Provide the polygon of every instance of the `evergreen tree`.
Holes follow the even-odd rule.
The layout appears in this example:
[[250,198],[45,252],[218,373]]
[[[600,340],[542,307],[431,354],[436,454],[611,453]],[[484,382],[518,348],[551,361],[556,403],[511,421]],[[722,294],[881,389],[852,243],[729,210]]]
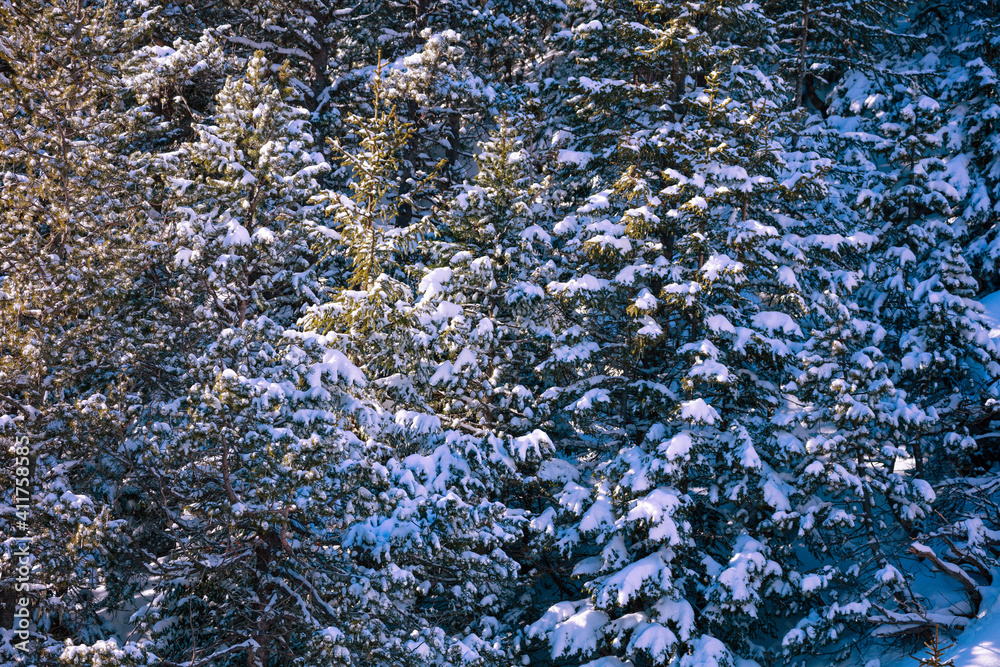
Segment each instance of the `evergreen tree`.
[[[880,344],[890,359],[899,359],[893,380],[909,399],[931,415],[937,425],[924,437],[915,438],[909,447],[918,475],[937,450],[943,457],[976,447],[965,424],[981,420],[991,382],[998,370],[996,345],[988,338],[980,307],[971,300],[978,287],[965,260],[952,247],[959,237],[953,223],[960,193],[948,182],[948,165],[940,156],[949,136],[949,127],[942,124],[940,104],[925,95],[903,104],[881,127],[884,137],[885,169],[874,173],[870,189],[864,190],[858,200],[867,207],[880,243],[874,248],[878,258],[867,267],[871,281],[862,292],[874,316],[886,324],[887,338]],[[933,458],[939,468],[945,458]]]
[[166,242],[173,250],[172,264],[178,268],[171,296],[190,324],[182,334],[197,340],[228,326],[240,327],[247,319],[267,312],[284,324],[291,324],[303,304],[316,302],[304,218],[310,213],[309,198],[319,192],[318,180],[330,168],[322,154],[314,148],[306,111],[293,105],[295,92],[287,85],[288,69],[274,71],[260,52],[249,63],[244,77],[231,77],[216,97],[215,114],[205,123],[195,125],[196,139],[158,157],[167,192],[163,200]]
[[845,110],[837,104],[835,93],[833,109],[823,93],[831,87],[854,88],[847,93],[855,99],[874,83],[886,89],[885,82],[871,81],[884,76],[879,65],[881,59],[889,53],[898,50],[913,38],[899,32],[896,23],[905,12],[904,4],[896,0],[882,0],[859,2],[852,0],[795,0],[772,3],[768,8],[772,13],[780,40],[781,53],[780,64],[793,86],[794,106],[810,105],[825,116],[830,111],[844,115]]
[[935,495],[928,482],[893,471],[894,461],[931,421],[931,417],[894,388],[879,345],[887,333],[880,326],[857,318],[857,306],[829,292],[821,309],[826,321],[816,328],[800,354],[802,372],[784,389],[795,397],[795,407],[776,417],[776,423],[786,430],[778,438],[797,478],[793,504],[782,517],[779,528],[804,541],[820,562],[819,567],[797,573],[795,585],[813,608],[782,641],[786,654],[795,654],[838,642],[846,624],[898,620],[919,609],[898,563],[899,546],[927,515]]
[[[950,12],[946,6],[944,16],[934,16],[935,23],[948,30],[942,38],[945,58],[938,58],[940,75],[938,86],[940,99],[948,104],[944,111],[950,116],[953,138],[949,146],[956,155],[950,166],[955,176],[951,180],[960,194],[961,208],[956,211],[968,234],[964,253],[983,292],[991,292],[1000,287],[996,270],[996,259],[1000,251],[992,216],[998,204],[996,151],[997,141],[996,115],[998,92],[997,72],[1000,68],[1000,34],[992,7],[988,2],[972,3]],[[955,39],[952,34],[962,34],[962,39]]]
[[[553,200],[551,178],[536,180],[540,160],[548,156],[538,154],[529,146],[535,125],[530,117],[503,117],[495,135],[481,145],[481,151],[476,157],[478,172],[472,184],[459,186],[441,227],[441,232],[427,247],[429,271],[423,278],[425,309],[436,311],[444,301],[462,306],[466,323],[448,334],[453,338],[451,346],[468,365],[456,358],[449,369],[447,362],[437,367],[432,384],[448,392],[471,393],[474,398],[462,409],[450,405],[449,412],[466,414],[471,423],[518,435],[527,433],[546,416],[534,413],[538,405],[537,388],[540,384],[535,368],[547,352],[545,340],[550,334],[544,289],[554,271],[547,259],[552,247]],[[466,378],[454,375],[464,368]]]
[[[414,618],[427,618],[421,633],[433,654],[446,657],[464,645],[477,651],[483,660],[499,660],[513,647],[503,638],[509,636],[517,563],[506,553],[520,533],[521,520],[505,509],[501,499],[521,480],[519,469],[525,462],[536,466],[548,447],[548,439],[539,432],[525,433],[524,427],[491,432],[483,428],[486,415],[495,418],[504,407],[513,413],[524,404],[524,388],[513,387],[506,397],[498,372],[484,379],[483,369],[511,353],[499,347],[506,332],[499,322],[495,327],[482,300],[490,257],[474,259],[451,254],[449,268],[430,268],[416,260],[430,247],[431,258],[443,247],[425,237],[435,230],[428,218],[401,228],[394,221],[406,197],[419,196],[431,175],[405,195],[398,195],[394,175],[414,129],[400,120],[394,108],[383,102],[381,79],[374,82],[376,112],[372,118],[351,117],[359,152],[336,146],[352,173],[351,195],[333,195],[330,210],[335,228],[316,228],[316,237],[343,252],[351,264],[347,288],[329,287],[327,302],[312,308],[302,322],[340,340],[347,355],[369,376],[372,394],[386,413],[387,455],[412,472],[401,471],[393,497],[411,496],[426,515],[419,520],[401,507],[401,518],[379,518],[391,524],[404,518],[414,524],[415,537],[391,536],[398,566],[412,572],[417,588],[412,592]],[[455,633],[471,631],[477,634],[462,638]],[[499,399],[507,402],[490,411]]]
[[[0,466],[9,477],[31,475],[29,592],[17,591],[15,491],[0,493],[0,662],[46,665],[510,665],[722,665],[861,660],[871,638],[925,632],[938,621],[959,627],[978,615],[1000,537],[995,472],[974,480],[990,463],[1000,367],[991,316],[974,299],[996,290],[996,33],[990,2],[652,0],[325,2],[74,3],[13,0],[0,10]],[[17,651],[10,628],[17,592],[32,609],[28,655]],[[969,603],[935,608],[942,585],[959,586]]]
[[[145,325],[147,304],[140,283],[145,263],[144,230],[146,204],[131,169],[131,141],[148,130],[119,92],[121,61],[150,24],[143,20],[120,23],[115,5],[107,3],[18,2],[0,8],[0,151],[3,183],[0,194],[0,391],[3,405],[4,475],[13,482],[3,493],[0,530],[2,536],[4,629],[12,628],[13,600],[26,596],[33,614],[28,656],[15,654],[5,633],[0,661],[28,659],[53,665],[65,638],[100,639],[106,616],[130,602],[129,584],[140,567],[142,529],[125,501],[129,490],[121,479],[137,466],[134,452],[123,446],[123,437],[157,396],[153,355],[134,334]],[[13,511],[16,443],[24,438],[30,451],[27,531],[15,529]],[[16,592],[12,536],[24,534],[29,540],[31,590]]]
[[[590,488],[572,480],[557,496],[565,514],[579,517],[563,526],[553,545],[576,560],[573,574],[582,578],[588,598],[557,603],[528,630],[528,636],[547,640],[553,658],[589,659],[608,652],[626,660],[724,662],[759,654],[758,639],[770,632],[774,617],[789,609],[791,562],[767,542],[776,514],[787,513],[789,486],[776,468],[782,463],[769,419],[784,402],[780,389],[788,365],[793,362],[792,342],[803,334],[798,322],[810,308],[798,265],[831,239],[797,234],[817,223],[796,219],[795,201],[821,191],[816,180],[827,164],[819,156],[788,152],[775,138],[792,119],[780,113],[779,82],[740,62],[707,75],[705,88],[692,87],[656,126],[651,114],[620,140],[621,173],[614,187],[600,191],[555,229],[567,237],[562,251],[573,254],[569,276],[549,284],[549,292],[564,301],[567,324],[558,331],[548,368],[570,381],[552,390],[569,412],[567,439],[580,438],[587,448]],[[670,22],[661,32],[648,26],[651,44],[640,54],[667,55],[681,26]]]

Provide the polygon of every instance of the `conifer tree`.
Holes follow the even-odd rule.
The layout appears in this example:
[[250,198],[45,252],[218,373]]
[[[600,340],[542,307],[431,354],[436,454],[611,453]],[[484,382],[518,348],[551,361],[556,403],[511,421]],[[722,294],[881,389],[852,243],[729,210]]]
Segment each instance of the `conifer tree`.
[[[211,113],[215,96],[225,84],[226,76],[236,66],[235,59],[225,53],[225,44],[207,29],[194,40],[181,37],[173,41],[170,46],[154,42],[130,54],[123,66],[125,76],[122,82],[136,98],[138,113],[147,118],[151,128],[141,140],[134,142],[139,150],[148,151],[163,150],[194,138],[194,124]],[[163,182],[159,182],[149,196],[154,202],[162,199]]]
[[[497,661],[508,651],[502,619],[518,566],[502,549],[516,538],[517,523],[491,495],[490,467],[504,444],[443,429],[437,415],[401,409],[388,412],[379,395],[377,363],[361,370],[348,356],[364,363],[374,341],[349,329],[322,332],[325,300],[336,299],[342,284],[323,285],[313,274],[317,259],[309,243],[338,238],[350,262],[352,285],[375,292],[392,258],[376,237],[385,184],[394,182],[379,154],[386,136],[405,139],[406,129],[377,120],[363,147],[375,152],[360,158],[355,200],[338,196],[340,231],[325,226],[315,178],[329,167],[313,150],[304,112],[294,106],[295,94],[261,54],[249,61],[245,77],[230,79],[219,94],[214,117],[196,127],[199,137],[158,158],[173,192],[163,205],[168,319],[177,386],[188,390],[158,402],[156,417],[131,437],[142,445],[145,478],[160,491],[158,507],[169,542],[161,554],[147,553],[153,593],[133,618],[150,641],[145,654],[193,665],[368,664],[395,660],[413,664]],[[76,645],[66,654],[78,660],[116,650],[99,645]],[[302,329],[289,329],[302,305],[313,301],[315,310]]]
[[467,379],[454,375],[467,365],[458,360],[438,367],[441,388],[453,391],[456,383],[473,397],[461,411],[470,422],[517,435],[528,433],[545,415],[536,414],[538,380],[534,367],[545,357],[545,338],[549,333],[544,291],[554,267],[546,261],[552,241],[553,194],[549,177],[537,181],[539,162],[547,156],[537,154],[530,145],[535,126],[531,118],[503,116],[494,136],[481,144],[481,151],[476,157],[478,172],[472,184],[460,186],[437,236],[428,245],[428,270],[421,284],[427,286],[423,299],[429,311],[445,301],[462,305],[466,323],[448,334],[454,339],[450,347],[468,362]]
[[[130,522],[122,480],[136,465],[134,453],[122,446],[123,437],[157,394],[150,370],[153,354],[132,334],[147,321],[143,291],[138,286],[144,263],[143,230],[145,205],[130,163],[131,141],[148,129],[120,93],[118,79],[123,57],[150,25],[144,20],[120,22],[113,3],[17,2],[0,7],[0,385],[4,478],[13,481],[3,492],[0,531],[4,536],[2,594],[5,604],[15,599],[10,536],[27,534],[31,589],[16,596],[28,598],[33,626],[26,657],[4,642],[0,660],[33,659],[39,664],[54,664],[64,639],[92,642],[104,634],[99,610],[116,610],[129,601],[128,583],[135,575],[141,558],[136,546],[143,528]],[[30,447],[27,530],[16,530],[13,523],[15,442],[23,437]]]
[[[997,74],[1000,70],[1000,40],[996,16],[989,2],[970,3],[950,13],[946,8],[942,15],[930,14],[930,7],[924,10],[944,29],[952,28],[942,45],[953,52],[940,64],[939,97],[950,117],[954,139],[951,147],[957,158],[952,171],[957,178],[950,179],[960,194],[961,209],[956,211],[968,233],[964,254],[982,291],[988,294],[1000,287],[996,270],[1000,247],[995,228],[991,221],[1000,200],[997,179],[997,125],[995,112],[998,96]],[[964,36],[959,41],[949,37],[956,32]],[[961,109],[961,114],[950,114],[951,108]]]
[[921,658],[916,658],[921,667],[954,667],[954,659],[944,660],[945,651],[954,646],[954,644],[942,647],[939,643],[939,629],[936,625],[933,639],[929,642],[925,642],[927,657]]
[[161,206],[166,209],[168,242],[175,250],[172,263],[179,268],[174,297],[200,331],[208,333],[228,325],[238,327],[256,314],[273,313],[277,320],[290,325],[303,303],[315,302],[318,297],[312,290],[305,229],[302,220],[309,212],[308,199],[319,191],[318,179],[330,168],[322,154],[314,149],[306,110],[293,106],[294,90],[287,85],[288,69],[273,70],[261,52],[248,63],[244,77],[231,77],[219,93],[211,122],[194,125],[198,138],[159,156],[168,193]]
[[899,359],[894,381],[910,400],[932,415],[936,424],[926,436],[914,439],[909,449],[919,475],[930,458],[939,469],[946,456],[976,447],[964,424],[981,420],[991,382],[998,372],[996,347],[987,335],[980,307],[971,300],[978,287],[964,258],[953,247],[962,229],[953,222],[960,194],[948,181],[948,166],[940,155],[953,128],[943,125],[940,104],[927,96],[913,97],[882,124],[886,169],[874,173],[871,185],[858,199],[866,208],[880,242],[874,249],[880,258],[867,267],[871,282],[861,291],[874,316],[886,325],[887,335],[881,346],[890,359]]
[[[897,0],[882,0],[858,2],[851,0],[796,0],[769,5],[779,35],[782,56],[779,62],[793,88],[794,106],[811,105],[825,116],[830,105],[822,93],[832,86],[848,86],[861,89],[850,92],[854,98],[878,78],[883,75],[877,66],[881,57],[889,50],[898,50],[909,38],[898,31],[894,23],[905,10],[903,4]],[[843,113],[835,103],[831,111]]]
[[[746,63],[707,73],[704,88],[692,85],[664,118],[656,119],[654,108],[619,141],[621,172],[615,186],[597,192],[574,215],[555,227],[574,268],[547,289],[564,303],[568,322],[557,333],[547,369],[570,380],[548,393],[560,397],[578,436],[590,445],[590,488],[572,480],[557,496],[563,515],[579,517],[556,534],[554,546],[574,558],[587,598],[557,603],[528,630],[529,637],[546,640],[553,658],[587,659],[610,652],[624,660],[730,661],[755,655],[754,643],[787,601],[794,562],[767,542],[774,519],[789,510],[789,483],[775,468],[782,463],[769,419],[783,402],[779,387],[793,357],[791,343],[803,333],[797,322],[810,307],[797,264],[829,240],[798,235],[816,223],[797,220],[796,200],[821,192],[817,179],[827,164],[817,155],[789,153],[775,138],[790,119],[780,114],[780,83]],[[715,47],[699,42],[679,45],[671,35],[686,33],[679,19],[658,29],[648,25],[649,44],[638,51],[643,58],[666,58],[687,45],[711,53]],[[668,86],[655,90],[668,101]]]
[[[170,4],[10,0],[0,12],[0,468],[21,477],[29,448],[31,633],[26,656],[13,647],[13,491],[0,491],[0,663],[283,667],[287,665],[505,666],[518,662],[614,667],[675,663],[684,667],[851,660],[861,638],[911,633],[977,616],[1000,539],[994,473],[977,480],[997,433],[998,354],[990,315],[974,300],[997,289],[996,24],[989,2],[651,0],[338,2],[253,0]],[[927,587],[958,583],[971,604],[938,609]],[[916,578],[928,563],[944,577]]]
[[[457,630],[475,633],[460,641],[479,652],[483,660],[499,659],[513,647],[501,639],[510,633],[516,564],[506,552],[520,532],[520,522],[501,504],[502,493],[511,489],[521,464],[530,458],[536,466],[549,443],[540,433],[487,431],[479,418],[496,400],[495,391],[482,376],[486,352],[502,353],[495,345],[504,331],[492,326],[479,293],[453,294],[449,281],[474,289],[490,269],[487,257],[462,280],[463,269],[432,268],[416,260],[436,244],[425,237],[435,230],[428,218],[401,228],[394,223],[399,208],[408,197],[419,196],[430,175],[405,195],[398,194],[395,173],[413,131],[382,98],[383,82],[377,77],[373,84],[377,111],[372,118],[351,117],[359,150],[336,146],[353,173],[350,195],[334,194],[329,208],[334,227],[316,227],[315,233],[327,248],[337,248],[349,260],[350,274],[347,287],[329,286],[326,303],[312,307],[301,325],[328,333],[340,341],[346,354],[367,374],[373,395],[384,410],[387,466],[401,465],[395,498],[409,497],[429,514],[415,524],[416,537],[392,542],[398,565],[414,574],[414,616],[431,619],[441,614],[422,634],[433,654],[446,657],[459,648]],[[525,400],[516,390],[507,400]],[[479,553],[478,561],[467,558],[470,553]],[[455,587],[455,576],[467,584]]]
[[[796,585],[815,608],[781,641],[787,656],[838,641],[846,624],[910,613],[918,608],[898,563],[899,544],[927,515],[935,495],[928,482],[892,471],[895,460],[932,420],[930,416],[897,391],[889,377],[889,368],[878,346],[887,333],[879,325],[857,318],[858,306],[829,292],[821,308],[826,322],[816,328],[800,354],[802,372],[784,389],[794,396],[797,407],[777,416],[775,422],[785,429],[778,440],[794,467],[797,489],[779,527],[801,538],[822,564],[814,570],[799,573]],[[795,433],[809,434],[805,442]]]

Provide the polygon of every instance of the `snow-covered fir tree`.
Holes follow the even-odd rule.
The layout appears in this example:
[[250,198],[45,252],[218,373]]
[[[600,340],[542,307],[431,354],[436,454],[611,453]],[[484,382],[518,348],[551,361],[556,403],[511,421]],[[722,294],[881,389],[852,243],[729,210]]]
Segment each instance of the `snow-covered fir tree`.
[[915,535],[935,496],[928,482],[894,471],[896,459],[906,454],[905,446],[920,436],[932,418],[895,389],[879,345],[887,334],[879,325],[859,319],[857,305],[830,292],[821,305],[821,319],[799,355],[803,371],[784,389],[792,398],[787,409],[773,419],[782,428],[776,437],[794,475],[792,500],[775,520],[775,529],[813,552],[820,567],[797,572],[793,580],[809,612],[781,641],[786,655],[839,641],[848,623],[887,623],[920,617],[920,609],[899,567],[899,543],[909,533]]
[[[0,662],[30,660],[53,665],[67,636],[91,643],[105,635],[100,609],[114,609],[132,601],[127,585],[142,565],[134,540],[142,530],[124,499],[130,491],[121,479],[136,467],[135,457],[124,447],[123,435],[157,397],[149,353],[138,331],[149,325],[147,295],[139,284],[146,265],[145,201],[129,156],[134,142],[151,129],[117,92],[122,64],[149,28],[147,20],[120,21],[112,3],[24,2],[0,8],[0,113],[4,119],[0,124],[0,254],[0,391],[4,478],[11,480],[0,501],[2,627]],[[25,597],[32,611],[32,637],[16,651],[11,644],[15,603]],[[18,501],[29,505],[26,527],[16,528],[13,510],[16,477],[29,481]],[[24,535],[30,555],[28,565],[12,556],[14,535]],[[14,576],[23,565],[32,585],[19,591]],[[27,446],[27,476],[14,454]]]
[[926,95],[912,95],[880,125],[885,140],[880,147],[886,168],[873,173],[871,186],[862,191],[858,201],[867,208],[871,224],[880,241],[873,250],[881,255],[866,267],[870,281],[863,291],[869,308],[888,331],[880,346],[893,362],[896,385],[937,423],[930,433],[913,439],[909,447],[918,475],[929,460],[939,467],[948,458],[975,447],[965,425],[988,416],[989,385],[997,378],[997,349],[988,335],[979,305],[971,300],[979,288],[966,261],[956,247],[965,226],[954,223],[961,195],[949,181],[949,166],[942,157],[953,129],[942,123],[940,104]]
[[[567,237],[562,251],[573,254],[572,269],[547,289],[564,303],[565,321],[546,366],[569,381],[548,390],[564,407],[566,436],[584,451],[586,478],[568,482],[557,496],[561,514],[579,517],[554,530],[552,547],[575,562],[572,575],[583,579],[583,598],[556,603],[528,631],[529,638],[547,640],[552,659],[569,658],[584,663],[606,653],[635,662],[698,664],[765,657],[762,646],[777,617],[793,609],[792,558],[768,545],[774,514],[788,511],[789,485],[776,469],[783,464],[770,419],[784,402],[780,387],[794,358],[793,343],[804,335],[799,323],[810,311],[809,261],[824,241],[800,234],[820,224],[802,216],[795,203],[822,193],[821,171],[829,164],[816,154],[790,153],[777,139],[795,118],[782,111],[781,81],[739,61],[728,67],[722,58],[739,58],[742,50],[693,41],[704,59],[715,49],[718,68],[704,75],[704,86],[689,78],[679,100],[670,104],[671,86],[650,87],[649,100],[660,98],[620,140],[616,155],[622,170],[616,183],[597,192],[555,231]],[[649,26],[649,46],[639,49],[636,58],[675,57],[698,62],[671,38],[686,31],[677,18],[661,31]],[[686,30],[695,35],[698,14],[691,12]],[[746,25],[765,24],[761,17],[743,17]]]

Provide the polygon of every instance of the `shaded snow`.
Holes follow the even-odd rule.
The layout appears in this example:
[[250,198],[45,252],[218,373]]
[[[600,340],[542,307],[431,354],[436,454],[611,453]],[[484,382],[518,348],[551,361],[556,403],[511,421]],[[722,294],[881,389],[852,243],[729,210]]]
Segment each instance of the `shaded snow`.
[[985,311],[984,317],[990,328],[989,335],[992,339],[1000,337],[1000,291],[982,297],[979,301]]
[[[940,644],[945,645],[954,643],[953,647],[947,650],[944,657],[954,661],[954,667],[1000,667],[1000,584],[981,589],[984,597],[979,616],[955,637],[956,630],[951,630],[941,627]],[[893,660],[881,660],[881,667],[913,667],[917,662],[910,657],[906,656]],[[1000,577],[1000,572],[994,572],[994,578]]]

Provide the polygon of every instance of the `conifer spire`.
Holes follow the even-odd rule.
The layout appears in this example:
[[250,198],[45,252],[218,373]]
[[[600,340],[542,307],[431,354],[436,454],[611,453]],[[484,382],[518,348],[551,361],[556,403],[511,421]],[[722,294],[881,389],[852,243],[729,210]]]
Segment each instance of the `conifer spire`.
[[954,646],[954,644],[950,644],[946,646],[940,646],[939,639],[939,626],[935,624],[933,637],[929,642],[925,642],[926,652],[926,657],[910,656],[918,662],[919,667],[954,667],[954,659],[944,660],[945,652]]

